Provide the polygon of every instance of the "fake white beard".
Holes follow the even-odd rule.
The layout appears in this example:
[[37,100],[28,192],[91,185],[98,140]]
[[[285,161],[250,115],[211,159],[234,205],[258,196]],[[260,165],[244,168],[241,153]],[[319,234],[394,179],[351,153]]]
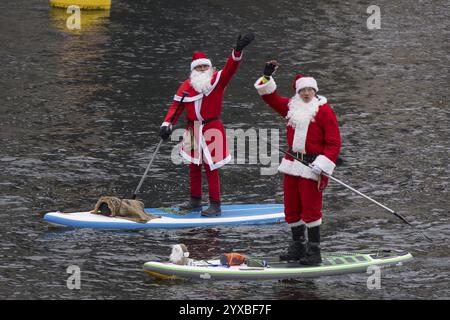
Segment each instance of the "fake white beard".
[[319,101],[315,96],[311,101],[306,103],[300,98],[298,94],[292,97],[288,105],[289,109],[286,119],[288,120],[288,124],[297,129],[301,129],[307,127],[316,114],[319,109]]
[[200,93],[204,93],[204,94],[210,91],[212,87],[211,81],[213,74],[213,69],[209,67],[209,70],[203,72],[194,70],[191,71],[190,78],[190,82],[192,86],[196,91]]
[[314,117],[319,109],[319,101],[315,96],[311,101],[306,104],[297,94],[293,97],[292,97],[288,105],[289,109],[288,113],[286,117],[288,120],[288,125],[292,126],[295,130],[293,144],[291,149],[295,152],[305,152],[306,137],[309,125],[311,121],[314,121]]

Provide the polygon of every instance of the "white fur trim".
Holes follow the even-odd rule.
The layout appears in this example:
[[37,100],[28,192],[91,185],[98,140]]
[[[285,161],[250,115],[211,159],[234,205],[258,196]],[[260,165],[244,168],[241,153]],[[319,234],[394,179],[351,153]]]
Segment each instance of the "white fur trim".
[[319,95],[317,95],[317,97],[319,101],[319,106],[321,106],[327,103],[327,98],[323,96]]
[[234,53],[235,51],[233,48],[232,53],[232,59],[235,61],[240,61],[242,59],[243,53],[242,51],[239,57],[236,57]]
[[191,71],[196,67],[200,65],[209,65],[207,66],[212,67],[212,64],[210,59],[202,58],[201,59],[197,59],[191,62]]
[[[201,111],[202,99],[199,99],[194,102],[195,113],[199,121],[203,121],[204,120],[201,115]],[[202,130],[202,126],[200,126],[200,130]]]
[[214,164],[209,164],[211,170],[214,170],[219,168],[225,165],[231,161],[231,155],[228,155],[226,158]]
[[198,165],[200,164],[200,159],[198,158],[194,158],[192,157],[181,149],[180,150],[180,155],[186,160],[191,163]]
[[207,96],[214,90],[217,85],[219,81],[221,76],[222,70],[221,70],[219,71],[218,71],[215,81],[211,87],[211,89],[206,93],[204,94]]
[[169,126],[173,125],[169,122],[163,122],[161,126],[161,127],[165,126]]
[[279,167],[278,166],[278,171],[282,173],[305,178],[317,181],[319,176],[315,174],[311,169],[300,162],[296,160],[288,160],[284,158],[283,158],[281,163]]
[[320,226],[322,224],[322,220],[321,218],[319,219],[308,223],[304,222],[307,228],[312,228],[318,226]]
[[293,142],[292,147],[293,152],[300,152],[305,153],[305,149],[307,134],[309,127],[310,122],[315,120],[313,119],[317,113],[319,109],[319,101],[315,96],[309,103],[305,103],[297,93],[290,100],[288,105],[289,109],[286,117],[288,120],[288,125],[292,126],[295,129]]
[[295,227],[303,225],[305,225],[305,222],[301,220],[298,221],[293,223],[288,223],[288,226],[292,228]]
[[[198,154],[199,154],[198,158],[193,158],[182,149],[182,146],[180,149],[180,155],[185,159],[190,162],[198,165],[201,163],[202,155],[203,155],[211,170],[214,170],[219,168],[230,162],[232,158],[230,154],[222,160],[218,162],[214,163],[203,135],[202,133],[199,137],[198,146]],[[199,132],[203,132],[203,125],[200,125]]]
[[[184,102],[193,102],[199,99],[203,98],[204,95],[202,94],[198,94],[198,95],[191,97],[185,97],[183,101]],[[181,101],[182,97],[177,95],[175,95],[173,99],[173,100],[177,101]]]
[[311,164],[316,165],[323,171],[329,175],[332,175],[333,172],[335,167],[336,166],[334,162],[329,159],[325,156],[324,155],[320,155],[314,160],[315,161]]
[[302,89],[305,88],[309,87],[315,89],[316,93],[317,92],[319,91],[316,80],[312,77],[302,77],[296,81],[295,88],[296,86],[296,92],[297,92]]
[[261,77],[255,82],[254,86],[257,90],[260,96],[261,95],[267,95],[272,93],[276,91],[277,86],[273,78],[271,76],[269,81],[263,84],[260,84],[263,78],[264,77]]
[[213,162],[211,154],[208,147],[205,139],[203,135],[202,134],[201,141],[201,145],[203,152],[203,154],[206,159],[206,161],[210,167],[211,171],[219,168],[231,161],[231,155],[228,155],[227,157],[220,161],[216,163]]

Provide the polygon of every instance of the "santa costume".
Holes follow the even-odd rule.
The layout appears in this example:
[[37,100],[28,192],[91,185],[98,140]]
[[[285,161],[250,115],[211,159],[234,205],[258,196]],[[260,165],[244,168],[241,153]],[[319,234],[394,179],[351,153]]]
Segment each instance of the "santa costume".
[[[243,54],[234,48],[227,60],[223,69],[218,71],[212,70],[212,63],[203,52],[195,52],[192,57],[191,72],[198,66],[209,66],[212,74],[211,80],[206,87],[195,89],[195,83],[193,83],[192,72],[190,78],[184,81],[177,91],[161,127],[171,126],[176,123],[181,113],[186,109],[186,117],[187,123],[181,147],[180,153],[189,163],[191,203],[186,207],[190,210],[201,210],[202,184],[202,177],[201,168],[204,167],[207,176],[210,204],[214,204],[219,211],[215,210],[214,215],[220,214],[220,182],[218,169],[228,163],[231,159],[227,144],[225,129],[220,117],[222,110],[222,103],[225,89],[238,68]],[[171,124],[170,120],[175,113],[184,93],[185,96],[177,113]]]
[[[315,78],[298,75],[295,79],[293,85],[296,94],[291,98],[283,97],[278,94],[277,87],[273,77],[262,77],[256,81],[255,86],[259,94],[268,105],[287,120],[287,142],[290,149],[289,153],[319,168],[324,172],[330,175],[332,174],[339,154],[341,143],[340,134],[337,120],[333,110],[325,97],[316,95],[308,104],[302,100],[297,92],[304,88],[313,88],[317,94],[318,88]],[[294,159],[290,155],[286,155],[277,169],[284,174],[284,194],[285,220],[291,228],[293,238],[293,242],[289,248],[284,260],[289,260],[293,258],[303,259],[308,264],[307,257],[309,252],[318,251],[318,258],[320,263],[320,238],[319,227],[322,222],[322,193],[328,181],[327,177],[314,173],[311,168]],[[308,232],[309,243],[307,247],[305,233],[306,228]]]

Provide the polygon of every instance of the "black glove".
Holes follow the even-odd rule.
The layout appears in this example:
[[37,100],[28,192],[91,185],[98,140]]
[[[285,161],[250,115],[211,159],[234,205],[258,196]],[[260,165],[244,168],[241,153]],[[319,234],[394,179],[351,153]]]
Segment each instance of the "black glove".
[[241,34],[238,36],[237,43],[235,49],[235,50],[240,52],[241,51],[249,44],[254,40],[255,36],[253,33],[247,33],[242,39]]
[[277,61],[273,60],[266,62],[263,75],[267,78],[271,78],[270,77],[275,71],[278,67],[278,65]]
[[170,136],[172,132],[172,129],[170,125],[166,125],[168,126],[161,126],[160,129],[159,135],[163,140],[167,140]]

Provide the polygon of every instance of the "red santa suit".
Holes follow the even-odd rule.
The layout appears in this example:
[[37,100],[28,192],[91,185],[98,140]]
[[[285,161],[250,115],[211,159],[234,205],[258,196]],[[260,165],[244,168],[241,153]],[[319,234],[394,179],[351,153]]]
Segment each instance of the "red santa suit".
[[[187,111],[186,117],[188,121],[180,151],[183,158],[190,162],[190,178],[191,196],[201,197],[201,166],[204,165],[208,181],[210,199],[214,201],[220,201],[220,184],[217,169],[228,163],[231,159],[227,143],[225,130],[221,119],[223,95],[226,87],[239,67],[242,53],[233,50],[227,60],[223,69],[214,72],[211,81],[211,87],[208,92],[200,93],[195,90],[188,79],[179,87],[162,125],[169,125],[171,118],[175,112],[184,92],[188,93],[172,123],[175,124],[183,110]],[[194,53],[191,65],[191,71],[197,66],[203,64],[212,65],[203,53]]]
[[[277,85],[272,77],[265,84],[262,77],[256,81],[255,87],[266,103],[283,117],[287,119],[287,140],[291,153],[303,157],[313,159],[312,164],[316,165],[329,175],[333,172],[340,149],[341,143],[340,134],[337,119],[325,97],[317,96],[309,103],[304,103],[296,93],[292,98],[281,97],[276,91]],[[324,176],[319,177],[307,166],[287,155],[286,155],[277,169],[284,174],[284,201],[286,222],[292,227],[303,224],[310,228],[320,225],[322,221],[322,193],[328,179]],[[318,92],[317,84],[313,78],[299,75],[294,82],[295,93],[305,87],[313,87]]]

